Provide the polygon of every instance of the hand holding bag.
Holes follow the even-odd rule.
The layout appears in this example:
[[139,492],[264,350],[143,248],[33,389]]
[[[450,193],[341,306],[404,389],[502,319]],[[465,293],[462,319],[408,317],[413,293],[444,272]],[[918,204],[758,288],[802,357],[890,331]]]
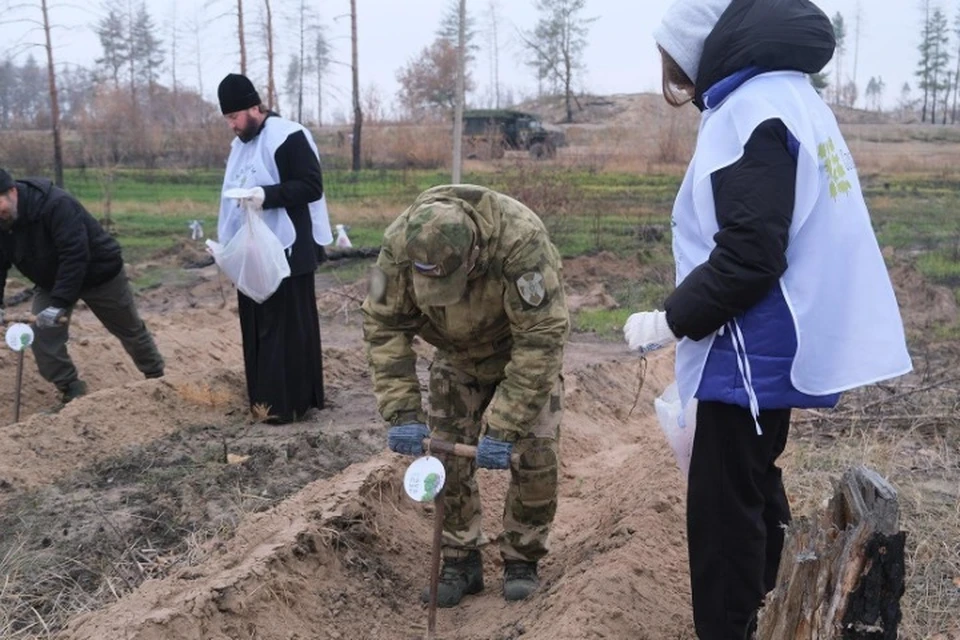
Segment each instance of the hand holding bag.
[[206,243],[218,266],[237,287],[243,293],[258,303],[262,303],[276,291],[282,280],[290,275],[290,270],[282,244],[262,219],[254,207],[245,204],[244,221],[237,232],[224,246],[210,239]]

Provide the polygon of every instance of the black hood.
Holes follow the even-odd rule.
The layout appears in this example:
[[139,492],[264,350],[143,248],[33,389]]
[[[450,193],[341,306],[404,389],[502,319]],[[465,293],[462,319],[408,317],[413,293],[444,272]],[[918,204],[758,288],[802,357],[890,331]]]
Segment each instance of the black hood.
[[41,213],[52,198],[56,198],[55,187],[51,180],[41,178],[24,178],[16,181],[18,188],[18,219],[25,221],[32,222],[40,217]]
[[833,56],[835,45],[833,28],[829,19],[818,7],[808,0],[733,0],[705,41],[695,88],[695,102],[702,108],[702,94],[719,81],[747,67],[757,67],[767,71],[792,70],[815,74],[822,70]]

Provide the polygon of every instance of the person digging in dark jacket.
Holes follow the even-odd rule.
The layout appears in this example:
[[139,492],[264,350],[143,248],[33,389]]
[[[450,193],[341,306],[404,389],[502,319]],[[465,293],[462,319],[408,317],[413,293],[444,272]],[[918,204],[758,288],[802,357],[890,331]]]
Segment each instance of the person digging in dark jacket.
[[84,394],[87,389],[68,353],[69,320],[76,301],[83,300],[110,333],[117,337],[140,371],[148,378],[161,377],[164,372],[164,360],[158,351],[152,336],[137,312],[133,293],[127,278],[119,245],[75,197],[44,179],[34,178],[15,180],[8,171],[0,168],[0,319],[3,314],[3,294],[8,271],[11,266],[36,285],[33,306],[37,331],[32,347],[41,377],[57,386],[64,404]]

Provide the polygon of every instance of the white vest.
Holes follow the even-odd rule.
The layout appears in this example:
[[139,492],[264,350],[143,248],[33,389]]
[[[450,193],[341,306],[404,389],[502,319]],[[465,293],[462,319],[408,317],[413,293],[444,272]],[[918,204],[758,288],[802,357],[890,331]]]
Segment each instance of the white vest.
[[[291,135],[302,130],[312,150],[319,160],[319,155],[311,133],[297,123],[276,116],[267,118],[259,136],[245,144],[235,137],[232,142],[221,193],[233,188],[249,188],[257,186],[274,185],[281,182],[275,159],[275,151]],[[242,208],[238,206],[236,200],[222,196],[218,221],[218,242],[224,246],[236,233],[244,219]],[[296,231],[286,209],[282,208],[264,209],[262,218],[288,251],[296,239]],[[319,245],[329,245],[333,240],[325,198],[323,195],[319,200],[309,203],[309,209],[311,218],[313,239]]]
[[[679,191],[673,210],[673,246],[678,284],[697,266],[706,262],[715,245],[713,237],[718,231],[711,174],[738,161],[754,129],[765,120],[779,118],[800,143],[796,183],[796,196],[786,258],[789,266],[779,283],[793,318],[798,344],[790,377],[795,389],[810,395],[828,395],[905,374],[912,369],[897,301],[872,227],[852,158],[834,117],[802,73],[785,71],[760,74],[738,87],[719,107],[703,112],[695,153]],[[681,401],[685,407],[697,391],[716,333],[699,341],[684,339],[677,345],[676,372]],[[749,337],[742,348],[749,357]]]

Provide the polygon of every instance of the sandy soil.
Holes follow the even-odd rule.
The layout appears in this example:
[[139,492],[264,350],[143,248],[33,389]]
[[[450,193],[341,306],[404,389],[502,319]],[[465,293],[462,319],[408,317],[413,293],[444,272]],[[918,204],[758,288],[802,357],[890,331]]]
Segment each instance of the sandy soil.
[[[85,309],[75,314],[71,351],[92,392],[56,413],[43,413],[56,405],[54,391],[37,376],[30,353],[26,355],[22,422],[0,428],[0,527],[21,537],[25,546],[47,557],[50,572],[66,557],[80,558],[92,570],[69,573],[73,582],[87,582],[89,613],[74,619],[64,638],[403,638],[423,635],[427,616],[417,597],[427,578],[432,514],[402,495],[399,480],[409,460],[386,452],[362,352],[358,308],[364,285],[320,289],[326,374],[333,406],[303,423],[280,429],[250,422],[244,409],[241,355],[233,292],[221,292],[215,269],[209,268],[180,273],[177,284],[143,293],[139,305],[168,362],[166,379],[143,381],[118,344]],[[495,549],[485,549],[487,591],[440,615],[441,637],[502,638],[684,637],[689,636],[681,480],[649,410],[653,392],[665,385],[672,359],[668,352],[653,358],[636,412],[627,415],[637,396],[639,363],[619,345],[572,342],[566,352],[567,410],[564,426],[562,499],[550,555],[543,565],[544,590],[531,602],[508,606],[500,595],[502,567]],[[507,480],[503,473],[482,472],[486,533],[495,538]],[[569,265],[573,294],[596,298],[597,270],[618,269],[610,257]],[[13,388],[14,355],[4,351],[0,384]],[[0,415],[12,414],[12,392],[0,400]],[[114,590],[124,598],[98,598]]]
[[[182,273],[176,285],[167,285],[141,295],[141,309],[169,363],[166,379],[143,381],[117,343],[86,310],[76,313],[71,350],[92,392],[57,413],[41,413],[56,404],[53,392],[37,375],[28,354],[23,395],[25,420],[0,428],[0,529],[29,562],[2,561],[12,585],[37,592],[32,605],[40,614],[64,621],[77,611],[58,637],[69,639],[207,640],[408,639],[425,637],[427,612],[417,599],[428,578],[432,517],[429,507],[413,503],[402,493],[401,476],[410,460],[387,452],[364,361],[357,308],[364,294],[364,285],[333,286],[324,278],[318,284],[330,407],[295,425],[279,428],[251,422],[245,409],[240,345],[233,292],[224,291],[212,267]],[[484,549],[486,590],[438,616],[439,638],[476,640],[675,639],[692,639],[684,530],[684,483],[653,415],[652,400],[672,378],[672,350],[652,355],[640,390],[640,361],[622,346],[573,336],[565,354],[566,410],[563,427],[561,500],[549,554],[542,566],[543,589],[527,602],[507,604],[501,597],[502,569],[496,548]],[[601,281],[612,273],[622,276],[640,267],[604,254],[570,261],[565,267],[571,291],[585,306],[610,306]],[[507,478],[503,473],[481,471],[485,533],[496,538]],[[13,391],[15,360],[7,350],[0,352],[0,386]],[[12,414],[12,392],[0,399],[0,416]],[[20,628],[37,623],[28,610],[18,621]],[[957,313],[938,297],[938,314]],[[935,295],[912,285],[913,295]]]

